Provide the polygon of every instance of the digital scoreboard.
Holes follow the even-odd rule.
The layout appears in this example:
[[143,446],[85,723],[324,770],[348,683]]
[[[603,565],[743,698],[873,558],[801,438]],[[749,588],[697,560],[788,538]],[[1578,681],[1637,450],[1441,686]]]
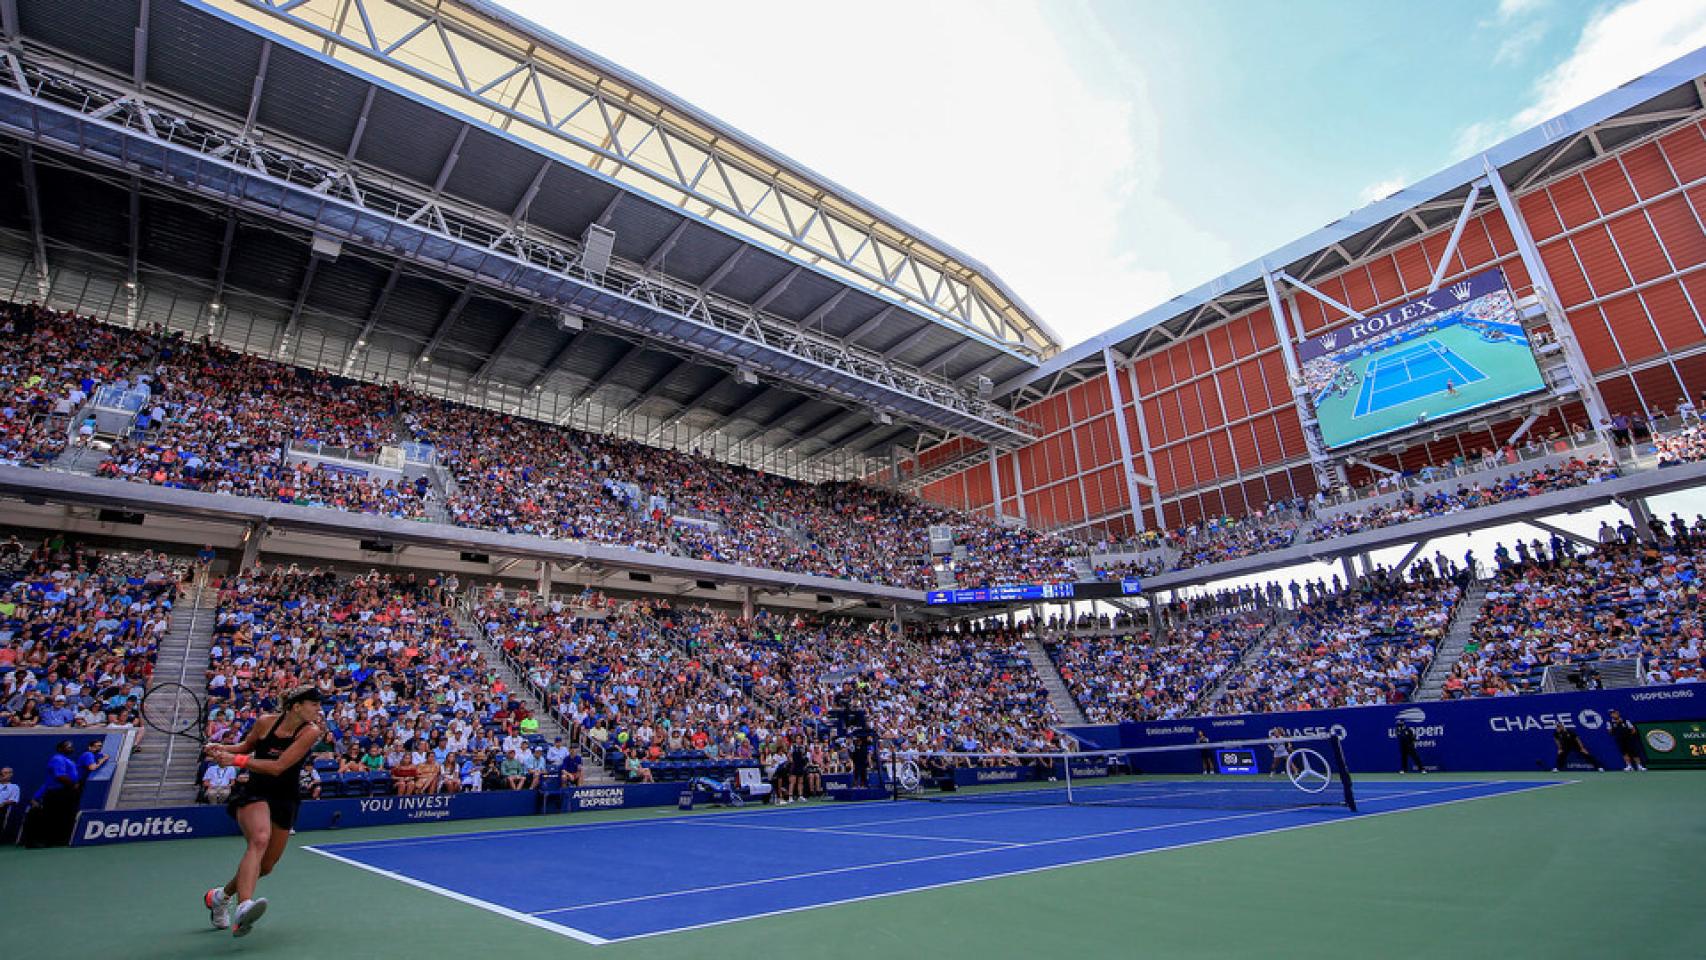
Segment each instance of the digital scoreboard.
[[960,604],[1019,604],[1066,600],[1112,599],[1142,594],[1141,580],[1128,578],[1118,581],[1091,581],[1076,583],[1017,585],[1006,585],[982,588],[928,591],[925,602],[931,605]]
[[1247,748],[1221,748],[1215,750],[1217,770],[1222,774],[1243,775],[1260,774],[1255,750]]
[[1647,766],[1654,769],[1684,769],[1689,768],[1706,769],[1706,720],[1638,723],[1636,727],[1645,753]]

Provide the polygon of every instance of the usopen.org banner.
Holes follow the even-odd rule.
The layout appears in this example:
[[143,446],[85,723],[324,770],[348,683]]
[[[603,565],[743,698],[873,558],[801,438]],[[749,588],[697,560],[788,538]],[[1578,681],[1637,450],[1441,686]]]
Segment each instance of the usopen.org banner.
[[[1193,744],[1200,730],[1212,741],[1262,739],[1277,727],[1290,737],[1339,735],[1352,772],[1392,772],[1400,769],[1395,723],[1402,718],[1416,733],[1418,750],[1427,768],[1449,771],[1550,771],[1557,755],[1552,731],[1559,726],[1575,728],[1596,758],[1607,767],[1621,768],[1622,760],[1608,730],[1610,710],[1615,709],[1633,723],[1706,720],[1706,684],[1681,684],[1600,691],[1430,702],[1220,717],[1200,717],[1069,729],[1090,747],[1108,749]],[[1196,773],[1200,768],[1199,751],[1188,749],[1140,756],[1145,773]],[[1259,748],[1257,762],[1265,766],[1272,758]],[[1577,757],[1572,767],[1587,766]]]
[[1452,283],[1426,296],[1339,327],[1328,333],[1299,342],[1296,349],[1299,362],[1304,363],[1327,354],[1343,351],[1358,344],[1492,293],[1508,290],[1502,269],[1495,268]]

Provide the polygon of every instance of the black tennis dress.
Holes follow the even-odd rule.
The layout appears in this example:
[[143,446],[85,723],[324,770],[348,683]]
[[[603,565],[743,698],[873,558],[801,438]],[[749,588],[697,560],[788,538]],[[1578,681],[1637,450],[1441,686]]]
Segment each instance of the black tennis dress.
[[[292,828],[300,806],[299,779],[301,770],[307,759],[307,755],[281,773],[269,775],[246,769],[242,771],[233,786],[227,805],[227,811],[235,818],[237,810],[251,803],[264,802],[269,806],[270,819],[276,827],[287,830]],[[277,731],[283,719],[281,714],[255,746],[251,757],[262,760],[278,760],[290,746],[295,738],[278,736]]]

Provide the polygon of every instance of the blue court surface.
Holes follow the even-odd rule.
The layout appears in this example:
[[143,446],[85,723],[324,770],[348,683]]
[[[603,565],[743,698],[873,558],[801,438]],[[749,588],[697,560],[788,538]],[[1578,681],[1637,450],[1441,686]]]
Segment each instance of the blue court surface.
[[838,803],[309,846],[315,853],[590,944],[608,943],[949,885],[1370,817],[1557,785],[1558,781],[1455,781],[1359,782],[1357,814],[1341,807],[1207,809],[1186,782],[1149,783],[1136,805],[1045,806],[1026,801],[992,802],[989,796],[943,802],[893,801]]
[[1367,367],[1353,417],[1362,417],[1429,395],[1446,392],[1448,382],[1457,387],[1485,379],[1486,375],[1436,340],[1428,339],[1398,353],[1374,358]]

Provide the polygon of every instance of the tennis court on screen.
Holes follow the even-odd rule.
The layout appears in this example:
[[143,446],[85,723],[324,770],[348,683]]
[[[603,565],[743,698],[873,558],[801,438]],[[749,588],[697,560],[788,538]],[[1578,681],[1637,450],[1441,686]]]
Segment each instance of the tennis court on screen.
[[1216,789],[1214,781],[1170,779],[1133,785],[1155,805],[1041,806],[1015,798],[1015,803],[903,802],[844,803],[309,846],[314,853],[587,943],[607,943],[962,883],[1478,799],[1557,785],[1560,781],[1365,782],[1357,786],[1358,814],[1339,807],[1240,810],[1206,807],[1181,791]]
[[1456,388],[1485,379],[1486,375],[1435,339],[1430,338],[1396,354],[1376,357],[1368,366],[1353,417],[1361,417],[1434,394],[1447,392],[1449,384]]

